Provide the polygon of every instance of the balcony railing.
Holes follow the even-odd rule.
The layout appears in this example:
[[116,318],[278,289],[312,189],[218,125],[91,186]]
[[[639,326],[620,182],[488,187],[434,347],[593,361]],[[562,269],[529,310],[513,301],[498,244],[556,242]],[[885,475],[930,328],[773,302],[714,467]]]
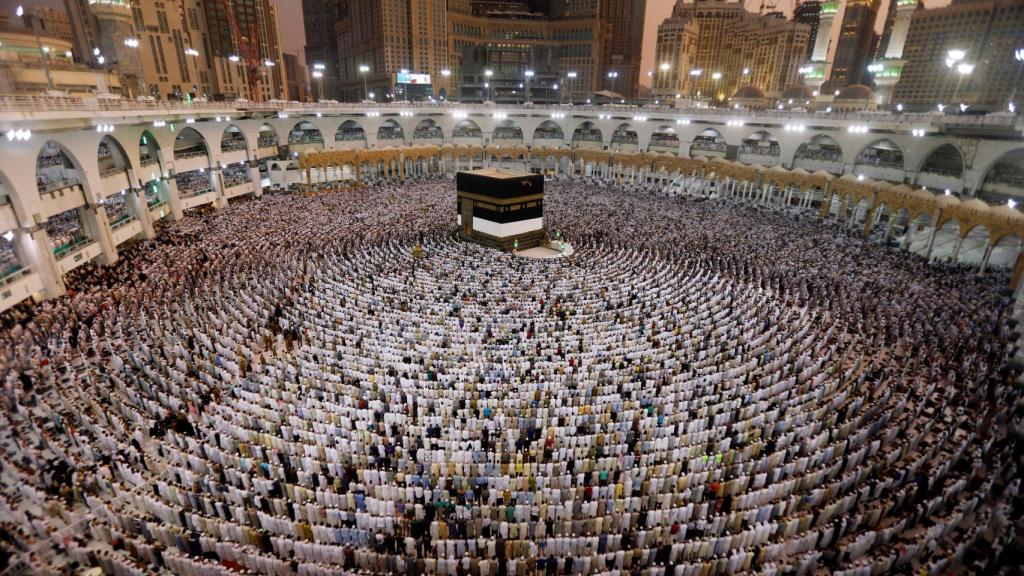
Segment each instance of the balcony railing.
[[74,253],[92,243],[94,241],[87,237],[81,237],[54,248],[53,251],[54,255],[57,260],[60,260]]
[[16,264],[7,268],[6,271],[0,272],[0,286],[7,286],[16,281],[24,277],[29,275],[32,271],[31,267],[24,267],[20,264]]
[[[454,102],[432,103],[426,102],[358,103],[328,102],[190,102],[166,100],[144,101],[86,98],[53,98],[38,96],[0,96],[0,112],[81,112],[85,114],[100,112],[163,112],[170,113],[242,111],[256,110],[285,112],[293,111],[299,114],[333,110],[342,111],[404,108],[437,111],[457,110],[493,112],[497,104],[466,104]],[[808,120],[878,122],[902,125],[929,126],[958,126],[1013,127],[1024,124],[1019,117],[1003,113],[983,115],[944,115],[936,113],[840,112],[781,110],[741,110],[717,108],[678,108],[670,106],[632,105],[571,105],[557,104],[530,106],[515,104],[504,104],[500,107],[540,113],[548,109],[572,112],[598,112],[627,118],[638,112],[648,115],[663,114],[667,116],[758,118],[770,120],[803,119]]]
[[127,214],[122,214],[110,223],[111,230],[115,230],[123,226],[128,224],[136,219],[133,215]]

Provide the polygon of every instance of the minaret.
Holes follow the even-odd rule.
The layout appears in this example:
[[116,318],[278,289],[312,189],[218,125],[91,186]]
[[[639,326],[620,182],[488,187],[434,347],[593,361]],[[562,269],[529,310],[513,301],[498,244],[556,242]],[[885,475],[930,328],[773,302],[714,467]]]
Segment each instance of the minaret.
[[887,106],[890,102],[894,87],[897,83],[901,75],[902,69],[906,62],[902,57],[913,14],[920,6],[920,0],[893,0],[896,4],[896,13],[892,25],[890,37],[884,55],[869,66],[869,71],[874,74],[876,103],[882,106]]
[[144,71],[139,53],[140,39],[134,28],[131,7],[128,0],[89,0],[89,8],[96,19],[100,28],[99,41],[100,45],[96,47],[100,53],[95,59],[102,55],[104,66],[108,66],[118,74],[123,88],[134,96],[145,95]]
[[829,65],[828,58],[832,28],[838,9],[839,1],[830,1],[821,3],[818,27],[811,58],[801,69],[804,75],[804,83],[813,89],[817,96],[821,86],[827,79],[826,73]]

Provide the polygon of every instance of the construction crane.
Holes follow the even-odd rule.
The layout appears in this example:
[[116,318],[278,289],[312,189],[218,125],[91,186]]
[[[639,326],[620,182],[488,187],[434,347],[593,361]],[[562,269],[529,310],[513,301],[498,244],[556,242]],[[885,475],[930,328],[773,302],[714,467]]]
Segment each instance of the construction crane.
[[246,70],[246,80],[249,92],[249,99],[253,101],[261,101],[259,86],[262,62],[260,52],[256,22],[252,23],[248,32],[248,36],[242,36],[233,8],[233,0],[216,0],[223,8],[227,17],[233,41],[239,52],[237,55]]

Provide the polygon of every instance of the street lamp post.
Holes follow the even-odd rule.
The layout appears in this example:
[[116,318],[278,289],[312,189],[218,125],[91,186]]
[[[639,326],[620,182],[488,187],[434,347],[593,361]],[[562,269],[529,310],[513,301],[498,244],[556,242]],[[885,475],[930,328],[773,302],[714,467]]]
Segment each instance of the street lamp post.
[[[945,59],[945,63],[951,75],[959,62],[964,58],[966,54],[964,50],[956,49],[952,49],[947,52],[947,58]],[[950,76],[947,76],[942,89],[940,92],[940,101],[948,88]]]
[[703,73],[703,69],[692,69],[689,73],[692,79],[691,96],[691,100],[695,99],[697,90],[697,82],[699,77]]
[[490,101],[491,99],[490,80],[493,75],[493,70],[485,69],[484,74],[486,79],[485,81],[486,97],[486,101]]
[[957,64],[957,71],[959,75],[955,90],[953,96],[953,103],[957,103],[959,90],[961,86],[964,76],[971,74],[974,68],[974,64],[964,63]]
[[615,93],[615,84],[619,74],[617,71],[610,71],[607,75],[610,80],[611,88],[611,92]]
[[[449,87],[448,86],[448,78],[450,78],[451,74],[451,73],[450,69],[445,68],[440,71],[442,77],[445,78],[445,88]],[[443,96],[442,99],[444,99]]]
[[26,15],[23,6],[19,5],[16,9],[16,17],[27,19],[27,24],[32,28],[38,48],[42,57],[44,71],[47,79],[49,90],[55,90],[52,74],[48,62],[49,51],[42,46],[38,23],[38,19],[33,15]]
[[568,87],[570,105],[573,99],[573,93],[574,81],[578,75],[576,71],[570,71],[566,74],[569,84],[569,89]]
[[315,70],[312,74],[312,77],[317,80],[318,90],[318,101],[323,100],[323,96],[322,83],[323,72],[319,70]]
[[[665,82],[665,75],[671,68],[671,64],[667,62],[664,62],[659,65],[659,70],[661,73],[658,77],[658,81],[659,87],[663,92],[668,93],[666,89]],[[656,89],[655,93],[659,92]]]
[[199,56],[199,52],[193,48],[189,47],[184,50],[185,55],[190,57],[190,59],[192,62],[195,76],[193,77],[194,81],[193,91],[197,97],[199,95],[198,88],[198,80],[199,82],[198,73],[198,66],[194,60]]
[[1020,82],[1021,72],[1024,71],[1024,48],[1016,48],[1014,51],[1014,56],[1017,62],[1019,63],[1014,83],[1014,87],[1010,97],[1009,108],[1011,112],[1015,111],[1016,107],[1014,102],[1016,97],[1017,89]]
[[[125,38],[123,44],[127,47],[133,49],[138,49],[140,43],[139,39],[135,38]],[[145,89],[144,80],[141,74],[138,74],[136,77],[138,84],[139,95],[145,95]]]
[[526,86],[525,99],[524,103],[530,103],[530,88],[532,79],[535,74],[533,70],[527,70],[523,73],[526,79]]
[[722,77],[722,73],[717,71],[712,74],[712,78],[714,81],[714,93],[712,97],[713,102],[718,100],[718,95],[717,91],[719,82]]
[[364,99],[369,97],[368,87],[367,80],[367,74],[370,70],[370,66],[363,64],[359,66],[359,71],[363,78],[364,82]]

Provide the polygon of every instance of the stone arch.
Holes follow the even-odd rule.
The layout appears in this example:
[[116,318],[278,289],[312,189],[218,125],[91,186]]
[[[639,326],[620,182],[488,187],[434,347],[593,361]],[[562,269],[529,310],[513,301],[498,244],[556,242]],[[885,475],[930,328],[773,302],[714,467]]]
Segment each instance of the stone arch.
[[958,253],[956,255],[956,263],[960,263],[972,265],[980,265],[989,244],[991,237],[989,229],[983,224],[977,224],[965,230],[961,230],[962,236]]
[[442,128],[434,119],[428,118],[424,118],[416,125],[413,131],[413,143],[440,145],[444,143],[444,136]]
[[958,178],[962,178],[965,168],[965,162],[963,154],[959,147],[952,143],[944,143],[925,155],[918,168],[918,172],[925,172],[938,174]]
[[36,175],[37,187],[40,194],[66,187],[84,183],[84,174],[81,163],[65,146],[54,140],[47,140],[40,148],[36,156]]
[[307,120],[296,122],[289,131],[288,140],[289,150],[294,153],[302,154],[310,150],[322,150],[324,146],[324,140],[322,131],[314,124]]
[[740,145],[737,158],[741,161],[748,164],[760,164],[764,166],[772,166],[780,164],[781,148],[777,138],[767,130],[759,130],[742,139]]
[[592,121],[585,121],[575,128],[573,132],[571,145],[573,149],[580,149],[601,150],[603,147],[603,133]]
[[452,140],[454,144],[459,145],[465,144],[474,145],[482,145],[483,141],[483,133],[481,128],[478,123],[471,119],[463,119],[456,123],[452,130]]
[[125,150],[119,141],[113,136],[107,133],[100,141],[97,147],[97,161],[99,172],[101,178],[107,175],[124,171],[131,168],[130,160]]
[[724,157],[727,149],[726,141],[724,137],[717,129],[708,127],[704,129],[696,135],[690,145],[689,154],[691,156]]
[[524,134],[521,126],[512,119],[506,119],[495,124],[492,134],[491,141],[494,144],[500,146],[520,146],[524,145]]
[[140,135],[138,144],[140,164],[139,169],[136,175],[139,181],[145,184],[158,179],[163,175],[163,164],[162,151],[159,142],[149,130],[144,130]]
[[232,123],[227,126],[222,134],[220,145],[221,154],[243,150],[248,150],[248,144],[246,135],[238,126]]
[[678,134],[675,128],[669,125],[661,125],[652,133],[648,149],[649,151],[660,152],[666,152],[678,155],[681,144]]
[[264,123],[259,127],[258,138],[258,148],[265,148],[277,146],[281,143],[276,129],[270,123]]
[[635,127],[628,123],[621,123],[615,129],[612,134],[609,148],[614,151],[631,152],[637,152],[639,149],[639,135]]
[[175,140],[174,151],[174,158],[175,162],[199,156],[209,156],[209,152],[205,138],[197,131],[191,128],[186,128],[181,130]]
[[818,170],[823,170],[832,174],[843,174],[843,151],[841,145],[831,136],[824,134],[817,134],[801,144],[795,152],[793,166],[795,168],[801,168],[810,172],[814,172]]
[[532,140],[534,146],[552,146],[557,148],[564,144],[564,131],[560,125],[552,120],[543,120],[535,129],[533,133]]
[[1005,153],[996,160],[992,164],[985,172],[978,190],[978,197],[987,202],[995,204],[1005,204],[1010,199],[1018,200],[1024,196],[1024,148],[1019,148]]
[[855,161],[855,166],[881,166],[889,168],[896,168],[903,170],[905,166],[904,154],[901,148],[891,139],[884,138],[875,141],[865,146],[859,151]]
[[352,119],[348,119],[339,125],[334,134],[335,147],[340,149],[359,148],[367,148],[367,138],[365,130],[361,124]]
[[854,171],[856,175],[863,176],[876,180],[903,183],[906,179],[906,160],[902,148],[893,140],[886,138],[881,138],[861,148],[856,157],[854,164]]
[[387,119],[379,127],[377,131],[377,141],[389,146],[396,141],[404,145],[405,141],[405,134],[403,129],[397,121],[392,119]]
[[992,246],[992,251],[989,257],[986,268],[1009,269],[1013,268],[1021,251],[1024,247],[1021,237],[1014,233],[1008,233],[996,239]]

